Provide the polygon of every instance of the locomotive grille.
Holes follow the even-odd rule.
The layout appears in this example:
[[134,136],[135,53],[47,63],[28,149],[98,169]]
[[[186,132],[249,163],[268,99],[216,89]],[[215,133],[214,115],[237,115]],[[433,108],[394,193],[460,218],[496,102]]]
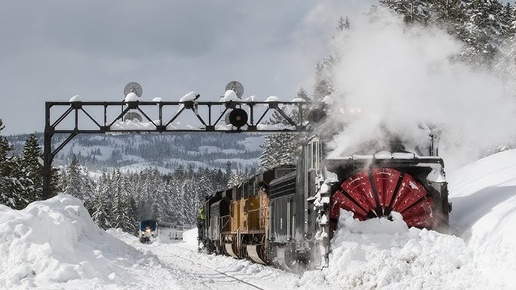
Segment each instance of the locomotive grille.
[[278,198],[283,196],[294,195],[296,191],[296,176],[295,171],[293,172],[288,174],[281,178],[277,179],[272,182],[271,183],[269,189],[269,195],[271,199]]

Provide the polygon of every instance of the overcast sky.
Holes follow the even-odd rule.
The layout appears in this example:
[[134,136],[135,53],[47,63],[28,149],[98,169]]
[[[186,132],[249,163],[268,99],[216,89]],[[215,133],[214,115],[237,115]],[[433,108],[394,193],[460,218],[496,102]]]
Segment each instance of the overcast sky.
[[273,94],[285,101],[292,99],[301,86],[311,93],[316,62],[329,54],[329,42],[340,16],[352,16],[364,11],[371,1],[349,0],[299,1],[295,0],[277,1],[219,1],[215,0],[193,1],[166,0],[156,1],[103,1],[99,0],[81,1],[56,0],[52,1],[32,1],[30,5],[19,1],[2,1],[0,5],[0,73],[1,93],[0,117],[6,127],[2,132],[3,135],[44,131],[44,102],[49,101],[67,101],[74,95],[81,95],[84,101],[118,101],[123,99],[123,87],[132,80],[141,83],[144,93],[142,99],[150,101],[155,97],[174,102],[190,91],[197,91],[204,100],[216,100],[224,94],[224,88],[229,81],[238,80],[245,86],[245,96],[256,95],[260,101]]

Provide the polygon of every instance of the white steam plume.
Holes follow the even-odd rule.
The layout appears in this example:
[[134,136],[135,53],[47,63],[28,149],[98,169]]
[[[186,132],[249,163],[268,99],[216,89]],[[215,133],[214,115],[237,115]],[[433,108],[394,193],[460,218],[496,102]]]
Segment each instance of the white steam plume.
[[510,98],[499,79],[488,72],[476,71],[451,59],[460,53],[461,45],[445,32],[437,29],[415,25],[407,27],[398,16],[380,9],[373,19],[365,15],[358,19],[352,19],[351,28],[344,31],[334,39],[333,47],[339,59],[334,68],[334,84],[337,91],[335,98],[340,105],[346,107],[359,107],[361,111],[360,116],[347,126],[343,132],[336,136],[332,143],[333,151],[330,157],[353,153],[362,142],[381,137],[384,130],[399,135],[409,149],[428,139],[427,132],[422,131],[418,125],[422,123],[437,126],[443,131],[440,137],[440,155],[459,166],[478,157],[480,152],[514,138],[516,134],[516,106],[514,100]]

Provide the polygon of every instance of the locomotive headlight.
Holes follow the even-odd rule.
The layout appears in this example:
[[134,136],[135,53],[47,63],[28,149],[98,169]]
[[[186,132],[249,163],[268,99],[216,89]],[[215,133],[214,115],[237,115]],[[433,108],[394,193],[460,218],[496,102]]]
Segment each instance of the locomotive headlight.
[[362,110],[360,109],[362,108],[350,108],[340,107],[337,109],[340,114],[345,115],[349,113],[350,114],[360,114]]
[[146,232],[149,233],[152,231],[150,229],[146,229]]

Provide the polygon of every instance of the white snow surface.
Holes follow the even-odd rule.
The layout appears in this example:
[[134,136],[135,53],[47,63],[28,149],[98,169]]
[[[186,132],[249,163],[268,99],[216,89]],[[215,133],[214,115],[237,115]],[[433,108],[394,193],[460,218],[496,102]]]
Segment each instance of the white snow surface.
[[275,96],[270,96],[264,101],[267,102],[277,102],[279,101],[279,97]]
[[138,101],[139,98],[137,94],[133,92],[129,92],[126,96],[125,98],[125,102],[134,102]]
[[231,90],[227,90],[224,95],[224,97],[220,100],[223,102],[229,102],[233,101],[234,102],[238,102],[242,100],[237,96],[237,95],[235,91]]
[[196,99],[198,95],[197,92],[193,91],[190,92],[183,96],[180,100],[180,102],[183,102],[192,101]]
[[71,98],[70,98],[69,102],[71,103],[72,102],[78,102],[82,101],[82,97],[79,95],[75,95]]
[[197,252],[196,230],[186,231],[182,241],[155,240],[152,244],[140,244],[136,237],[115,229],[104,231],[97,227],[79,200],[64,193],[45,201],[35,202],[18,212],[0,204],[0,289],[237,289],[253,289],[249,284],[265,289],[516,289],[516,232],[516,150],[510,150],[484,158],[447,174],[452,205],[450,234],[410,228],[398,217],[391,221],[384,219],[373,219],[362,222],[353,219],[350,213],[342,212],[338,231],[332,241],[329,268],[296,274],[230,257],[210,255]]

